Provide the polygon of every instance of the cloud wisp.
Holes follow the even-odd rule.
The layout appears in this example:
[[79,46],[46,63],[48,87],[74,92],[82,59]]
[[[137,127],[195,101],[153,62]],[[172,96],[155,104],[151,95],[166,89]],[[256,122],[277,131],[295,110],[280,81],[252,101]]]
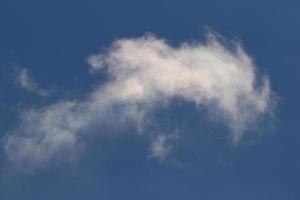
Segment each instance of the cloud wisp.
[[40,96],[49,96],[50,92],[47,90],[40,88],[36,82],[30,75],[27,69],[25,68],[17,68],[16,72],[17,74],[16,81],[18,86],[19,86],[25,90],[29,92],[34,93]]
[[174,142],[174,140],[178,140],[179,139],[179,135],[178,133],[174,133],[172,134],[160,134],[156,136],[151,145],[149,157],[154,158],[161,160],[164,160],[166,156],[167,156],[171,153],[172,149],[172,142]]
[[[139,131],[143,132],[143,124],[147,120],[147,114],[158,108],[174,98],[179,98],[184,101],[194,103],[198,107],[205,107],[216,120],[226,125],[233,143],[238,143],[250,126],[258,122],[257,119],[270,111],[272,106],[272,96],[268,78],[257,75],[257,70],[253,61],[238,43],[232,43],[230,48],[224,44],[215,34],[209,33],[206,41],[199,43],[184,43],[175,47],[164,40],[151,35],[135,38],[127,38],[114,41],[109,49],[104,53],[92,55],[87,59],[93,72],[102,71],[107,74],[109,80],[91,92],[85,101],[75,101],[62,100],[54,104],[37,109],[27,110],[22,113],[19,126],[11,133],[7,137],[4,144],[5,153],[9,161],[18,165],[23,164],[37,166],[43,165],[59,157],[65,156],[70,157],[75,156],[84,142],[83,138],[95,128],[102,134],[110,134],[110,130],[128,123],[134,123]],[[152,153],[155,157],[165,157],[171,148],[166,145],[166,136],[160,136],[153,142]]]

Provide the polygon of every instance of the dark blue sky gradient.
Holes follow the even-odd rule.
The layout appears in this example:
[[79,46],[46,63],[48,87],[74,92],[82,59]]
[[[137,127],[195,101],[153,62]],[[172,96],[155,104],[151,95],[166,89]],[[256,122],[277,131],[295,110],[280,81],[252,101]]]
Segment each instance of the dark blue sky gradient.
[[[220,127],[207,123],[202,115],[196,112],[192,105],[175,106],[167,111],[166,116],[182,123],[186,133],[184,145],[179,146],[170,159],[162,163],[147,157],[149,142],[145,136],[137,136],[128,132],[116,138],[92,138],[79,161],[71,164],[60,164],[32,173],[17,172],[14,174],[0,173],[0,200],[54,199],[153,200],[300,200],[300,137],[299,133],[300,99],[299,89],[300,81],[300,1],[256,0],[251,1],[231,0],[224,1],[208,0],[89,0],[81,1],[53,0],[49,1],[39,0],[0,0],[0,137],[15,127],[20,109],[45,105],[62,98],[84,98],[99,81],[103,81],[105,77],[89,75],[86,59],[90,54],[100,51],[117,38],[142,36],[146,31],[167,39],[171,43],[177,44],[183,41],[203,40],[205,29],[209,27],[230,39],[240,40],[248,53],[253,56],[260,70],[269,74],[272,87],[279,98],[274,121],[261,131],[263,135],[235,147],[231,145]],[[16,65],[29,69],[41,86],[58,90],[55,96],[45,99],[30,95],[16,87],[13,82],[13,69]],[[0,160],[1,169],[5,167],[5,160],[1,149]]]

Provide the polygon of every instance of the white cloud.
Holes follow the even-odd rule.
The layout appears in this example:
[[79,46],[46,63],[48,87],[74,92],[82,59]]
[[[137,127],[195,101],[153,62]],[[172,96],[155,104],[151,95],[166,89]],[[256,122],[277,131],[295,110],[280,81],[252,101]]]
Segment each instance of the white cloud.
[[22,88],[28,91],[36,94],[40,96],[47,96],[49,95],[49,91],[46,90],[39,87],[35,80],[31,77],[30,76],[28,71],[26,68],[22,68],[22,69],[17,68],[17,84]]
[[151,145],[151,151],[149,156],[155,158],[162,160],[171,153],[172,149],[172,144],[171,144],[174,140],[179,138],[179,135],[177,134],[168,134],[170,135],[165,134],[161,134],[157,136],[156,136]]
[[[85,101],[78,102],[62,101],[47,107],[25,111],[21,118],[21,122],[18,128],[13,133],[9,135],[4,147],[8,159],[15,163],[30,162],[37,165],[50,161],[58,156],[73,154],[78,151],[83,136],[97,126],[100,131],[102,126],[106,126],[106,133],[109,134],[110,130],[128,122],[134,122],[142,131],[144,122],[147,118],[147,114],[154,108],[161,107],[162,103],[170,100],[175,97],[207,108],[213,116],[228,127],[233,143],[237,143],[251,124],[255,124],[258,117],[262,116],[270,110],[271,104],[271,93],[268,79],[264,77],[258,81],[255,66],[252,59],[246,54],[240,45],[236,44],[230,49],[224,46],[214,34],[209,34],[206,42],[189,44],[184,43],[177,47],[170,46],[165,40],[149,35],[142,37],[116,40],[105,54],[93,55],[87,58],[93,72],[105,69],[110,79],[91,93]],[[165,146],[166,136],[159,136],[152,149],[153,153],[156,157],[165,156],[170,148]],[[24,81],[24,85],[31,85]]]

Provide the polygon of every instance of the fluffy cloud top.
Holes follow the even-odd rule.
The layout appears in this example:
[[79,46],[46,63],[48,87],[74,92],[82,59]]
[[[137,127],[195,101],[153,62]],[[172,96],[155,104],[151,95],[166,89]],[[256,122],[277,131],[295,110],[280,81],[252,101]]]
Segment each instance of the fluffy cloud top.
[[[208,34],[207,40],[202,43],[184,43],[176,47],[170,45],[164,40],[151,35],[138,38],[121,39],[114,41],[106,53],[93,55],[88,58],[88,62],[91,66],[92,71],[104,70],[107,74],[109,80],[90,93],[88,98],[84,101],[61,101],[55,104],[38,109],[28,110],[23,113],[20,124],[6,139],[4,147],[8,159],[14,163],[30,163],[36,165],[43,164],[65,154],[72,155],[77,152],[84,136],[94,128],[105,126],[105,133],[110,134],[110,128],[129,121],[135,123],[142,132],[143,123],[147,118],[147,114],[153,109],[163,105],[162,103],[170,100],[175,97],[207,108],[213,116],[228,127],[233,143],[237,143],[251,124],[256,123],[256,119],[269,111],[271,106],[271,93],[268,79],[264,77],[258,80],[255,66],[252,59],[246,54],[240,45],[231,43],[231,48],[226,47],[214,34]],[[160,145],[153,144],[154,152],[161,152]],[[158,139],[155,144],[163,144],[165,139]]]

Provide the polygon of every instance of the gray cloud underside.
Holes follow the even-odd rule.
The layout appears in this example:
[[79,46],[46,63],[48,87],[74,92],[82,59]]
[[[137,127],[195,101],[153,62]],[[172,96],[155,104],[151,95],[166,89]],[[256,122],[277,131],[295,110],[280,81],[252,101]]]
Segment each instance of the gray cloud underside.
[[[140,131],[143,131],[143,122],[147,120],[147,113],[151,113],[152,109],[162,106],[162,102],[170,100],[175,97],[187,102],[192,102],[196,105],[206,107],[219,121],[227,126],[233,143],[237,143],[251,124],[256,123],[256,119],[271,110],[271,92],[268,79],[264,77],[258,79],[255,66],[252,59],[245,52],[240,45],[235,43],[230,49],[223,45],[214,34],[209,33],[206,41],[202,43],[184,43],[177,47],[169,45],[165,40],[149,35],[137,38],[121,39],[114,41],[111,46],[105,53],[92,55],[87,59],[93,72],[104,70],[109,78],[107,82],[98,86],[84,101],[74,101],[62,100],[54,104],[37,109],[28,110],[22,113],[20,125],[5,139],[4,147],[8,160],[16,164],[28,163],[36,166],[44,164],[64,155],[71,157],[77,153],[82,142],[81,138],[88,134],[93,127],[108,123],[112,125],[129,121],[134,122]],[[108,125],[102,134],[110,134]]]

